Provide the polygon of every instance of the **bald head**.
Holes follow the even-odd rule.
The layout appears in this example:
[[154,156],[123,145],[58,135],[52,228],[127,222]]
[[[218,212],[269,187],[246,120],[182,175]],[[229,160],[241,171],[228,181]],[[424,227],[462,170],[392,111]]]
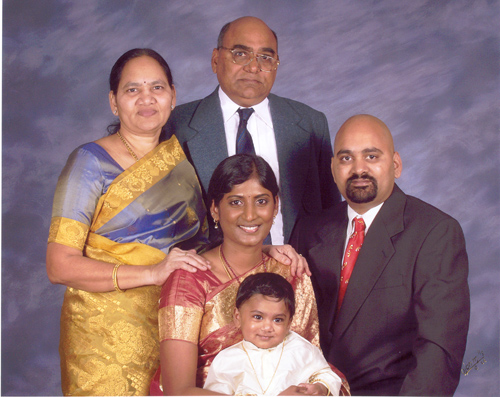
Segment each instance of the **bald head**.
[[332,160],[332,173],[339,190],[351,207],[361,215],[370,209],[384,202],[391,195],[394,185],[394,180],[401,175],[402,163],[399,155],[394,149],[394,143],[390,130],[381,120],[371,115],[363,114],[350,117],[340,128],[334,140],[334,156]]
[[217,42],[217,49],[223,46],[224,37],[227,32],[231,26],[234,27],[234,26],[250,24],[250,26],[255,26],[269,30],[275,38],[276,42],[276,50],[277,48],[278,39],[276,33],[272,30],[260,19],[255,17],[247,16],[238,18],[233,21],[226,23],[222,28],[219,34]]
[[392,135],[389,129],[385,123],[376,117],[368,114],[359,114],[353,116],[346,120],[340,128],[335,137],[334,146],[343,139],[345,135],[360,133],[364,130],[370,134],[374,134],[378,135],[382,141],[385,141],[389,148],[394,152],[394,144]]
[[239,18],[223,27],[219,36],[218,47],[213,50],[212,57],[212,70],[216,74],[221,89],[233,102],[242,107],[251,107],[260,103],[268,96],[273,86],[277,72],[277,66],[270,71],[261,69],[260,62],[255,56],[249,56],[249,62],[245,64],[237,63],[233,57],[234,51],[238,52],[239,50],[267,56],[279,60],[277,49],[277,39],[273,31],[260,19],[248,16]]

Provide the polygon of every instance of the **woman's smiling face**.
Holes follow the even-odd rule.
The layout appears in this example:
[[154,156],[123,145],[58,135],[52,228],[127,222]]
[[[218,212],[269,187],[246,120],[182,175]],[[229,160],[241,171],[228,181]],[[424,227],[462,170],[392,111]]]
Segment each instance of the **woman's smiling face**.
[[217,207],[213,203],[211,209],[212,213],[216,214],[215,218],[219,221],[224,237],[224,242],[231,242],[240,245],[256,245],[261,244],[269,233],[275,216],[278,210],[278,198],[273,196],[269,190],[263,187],[257,177],[252,177],[240,185],[235,185],[229,193],[225,194]]

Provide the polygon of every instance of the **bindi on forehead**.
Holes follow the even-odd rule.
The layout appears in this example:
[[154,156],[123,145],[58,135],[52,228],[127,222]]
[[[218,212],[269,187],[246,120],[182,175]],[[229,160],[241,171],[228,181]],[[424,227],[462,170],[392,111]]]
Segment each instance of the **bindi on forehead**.
[[148,85],[152,86],[159,85],[166,85],[169,83],[168,82],[161,79],[159,79],[157,80],[149,81],[145,80],[144,79],[142,84],[140,79],[138,82],[130,81],[124,84],[125,89],[126,88],[133,87],[137,87],[141,85]]

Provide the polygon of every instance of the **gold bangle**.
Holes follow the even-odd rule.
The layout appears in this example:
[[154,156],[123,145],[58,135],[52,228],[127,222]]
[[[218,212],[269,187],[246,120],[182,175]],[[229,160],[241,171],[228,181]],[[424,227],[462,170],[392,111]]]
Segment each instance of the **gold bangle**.
[[330,388],[326,382],[320,379],[314,379],[316,380],[312,383],[319,383],[325,386],[327,390],[327,392],[326,396],[328,396],[332,395],[330,389]]
[[114,288],[117,292],[124,292],[124,290],[120,289],[118,285],[117,278],[117,274],[118,268],[122,265],[119,263],[115,265],[113,270],[112,277]]

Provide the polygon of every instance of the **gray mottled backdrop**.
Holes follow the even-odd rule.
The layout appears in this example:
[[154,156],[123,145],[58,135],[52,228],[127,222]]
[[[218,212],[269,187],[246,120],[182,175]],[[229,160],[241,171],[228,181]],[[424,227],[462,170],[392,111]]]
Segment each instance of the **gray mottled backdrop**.
[[172,67],[180,104],[208,95],[217,83],[210,67],[210,57],[220,28],[225,22],[246,14],[263,18],[278,34],[281,63],[273,92],[307,103],[327,115],[332,137],[345,119],[356,113],[370,113],[383,119],[392,131],[405,166],[399,185],[406,191],[438,207],[459,220],[465,232],[470,260],[470,285],[472,297],[472,318],[464,364],[474,365],[483,352],[486,360],[461,379],[457,395],[499,395],[499,189],[499,5],[497,1],[423,1],[419,0],[355,1],[135,1],[3,0],[3,150],[2,341],[2,395],[60,395],[58,351],[59,319],[64,287],[49,284],[44,264],[53,193],[58,176],[72,148],[103,136],[112,116],[108,103],[107,77],[112,64],[125,51],[134,47],[152,47],[164,55]]

